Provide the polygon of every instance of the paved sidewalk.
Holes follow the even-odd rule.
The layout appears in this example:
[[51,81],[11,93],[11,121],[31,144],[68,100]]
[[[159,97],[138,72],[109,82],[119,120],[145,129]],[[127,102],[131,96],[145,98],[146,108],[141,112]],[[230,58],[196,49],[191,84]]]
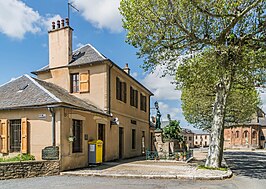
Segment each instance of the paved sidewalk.
[[77,170],[62,172],[61,175],[91,176],[112,177],[142,178],[154,178],[177,179],[191,179],[208,180],[215,179],[219,180],[229,178],[232,176],[231,170],[226,171],[214,170],[197,169],[198,164],[203,164],[206,155],[206,151],[194,151],[194,160],[189,163],[172,161],[165,161],[161,160],[159,161],[145,160],[142,158],[136,158],[114,162],[106,162],[100,166],[86,168]]

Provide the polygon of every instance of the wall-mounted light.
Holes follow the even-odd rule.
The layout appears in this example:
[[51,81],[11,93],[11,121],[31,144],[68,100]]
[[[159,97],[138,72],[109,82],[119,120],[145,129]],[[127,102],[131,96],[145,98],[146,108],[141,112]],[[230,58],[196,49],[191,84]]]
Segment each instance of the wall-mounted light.
[[113,125],[119,125],[120,124],[118,118],[116,117],[112,119],[111,119],[110,123],[110,127]]
[[74,142],[75,138],[75,136],[69,136],[68,139],[69,142]]

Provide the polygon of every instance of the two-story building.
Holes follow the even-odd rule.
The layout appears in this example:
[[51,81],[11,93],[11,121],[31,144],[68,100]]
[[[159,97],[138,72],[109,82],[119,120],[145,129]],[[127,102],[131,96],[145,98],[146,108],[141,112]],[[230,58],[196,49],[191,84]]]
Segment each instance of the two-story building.
[[208,147],[210,144],[210,134],[208,132],[200,130],[193,130],[194,136],[194,147]]
[[20,77],[0,86],[0,130],[1,134],[0,147],[2,157],[20,153],[28,153],[34,155],[38,161],[42,158],[42,149],[48,146],[59,146],[59,155],[61,170],[83,167],[88,166],[88,142],[99,139],[103,141],[103,160],[107,161],[122,158],[127,158],[141,155],[145,150],[151,146],[152,131],[149,126],[150,108],[150,97],[152,93],[145,87],[130,75],[128,65],[123,69],[99,52],[91,45],[86,45],[72,52],[72,29],[69,25],[68,19],[57,22],[57,27],[52,23],[52,29],[49,33],[49,64],[39,70],[32,72],[37,78],[26,75]]
[[187,146],[187,147],[192,148],[194,148],[194,134],[190,129],[182,128],[182,130],[181,134],[183,135],[184,141]]

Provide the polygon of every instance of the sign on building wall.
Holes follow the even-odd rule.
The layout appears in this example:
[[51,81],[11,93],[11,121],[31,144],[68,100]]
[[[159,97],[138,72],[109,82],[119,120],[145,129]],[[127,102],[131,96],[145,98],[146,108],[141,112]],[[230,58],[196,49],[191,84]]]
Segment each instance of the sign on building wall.
[[42,159],[45,160],[58,160],[59,158],[59,147],[57,146],[47,146],[49,147],[45,147],[42,151]]
[[47,115],[46,117],[46,114],[39,114],[38,117],[40,119],[46,119]]

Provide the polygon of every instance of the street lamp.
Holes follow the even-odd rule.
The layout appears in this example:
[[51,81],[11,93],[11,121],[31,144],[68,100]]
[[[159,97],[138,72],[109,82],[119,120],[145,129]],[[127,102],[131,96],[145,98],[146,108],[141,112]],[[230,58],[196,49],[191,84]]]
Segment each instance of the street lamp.
[[156,109],[157,109],[158,111],[159,107],[157,100],[154,104]]
[[156,122],[155,126],[156,130],[161,130],[161,119],[160,121],[161,117],[161,114],[159,110],[159,106],[157,100],[154,104],[157,111],[156,118]]

